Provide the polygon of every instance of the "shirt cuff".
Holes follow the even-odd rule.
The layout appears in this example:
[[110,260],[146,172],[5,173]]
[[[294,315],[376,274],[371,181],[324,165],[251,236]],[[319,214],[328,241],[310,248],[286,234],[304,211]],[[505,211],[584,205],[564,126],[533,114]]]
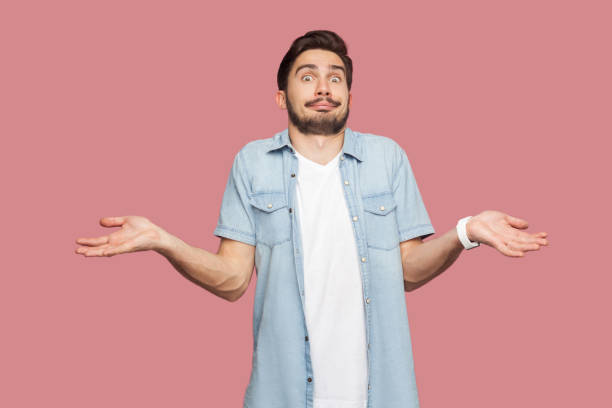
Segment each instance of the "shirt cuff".
[[221,225],[217,225],[213,233],[214,235],[231,239],[235,240],[251,245],[255,246],[256,242],[254,234],[249,233],[229,227]]
[[426,238],[435,233],[434,227],[430,224],[422,224],[410,228],[405,230],[400,231],[400,242],[401,242],[417,237],[421,236],[422,238]]

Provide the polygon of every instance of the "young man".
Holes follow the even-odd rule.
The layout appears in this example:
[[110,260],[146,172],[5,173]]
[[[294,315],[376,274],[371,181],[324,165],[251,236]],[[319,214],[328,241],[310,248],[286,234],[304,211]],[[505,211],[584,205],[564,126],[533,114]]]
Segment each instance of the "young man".
[[311,31],[295,40],[283,59],[278,72],[277,104],[288,111],[289,127],[270,138],[250,141],[235,156],[214,234],[222,238],[216,254],[189,245],[142,217],[130,216],[101,218],[103,227],[121,226],[121,230],[104,237],[76,240],[83,245],[75,251],[86,256],[106,256],[151,249],[165,256],[180,273],[218,296],[234,302],[247,290],[255,264],[257,275],[253,317],[253,355],[251,377],[243,399],[245,408],[403,408],[419,406],[404,291],[412,291],[446,270],[463,251],[485,243],[507,256],[518,256],[547,244],[546,233],[527,234],[527,222],[492,209],[460,220],[455,227],[438,238],[422,241],[434,232],[405,151],[390,138],[351,130],[346,125],[351,101],[352,63],[343,40],[332,31]]

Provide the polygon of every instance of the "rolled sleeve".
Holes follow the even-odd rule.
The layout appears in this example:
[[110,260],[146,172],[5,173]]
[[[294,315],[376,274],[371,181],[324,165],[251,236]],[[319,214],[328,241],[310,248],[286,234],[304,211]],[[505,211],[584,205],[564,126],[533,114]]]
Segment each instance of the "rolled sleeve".
[[242,163],[242,158],[239,152],[235,157],[228,179],[223,197],[217,225],[214,231],[214,235],[239,241],[251,245],[255,245],[256,241],[255,236],[254,221],[252,209],[248,201],[248,185],[244,167]]
[[393,179],[393,191],[394,199],[397,205],[397,219],[400,242],[408,240],[417,237],[426,238],[435,233],[423,201],[414,176],[411,165],[404,150],[398,144],[396,154],[400,156],[399,163]]

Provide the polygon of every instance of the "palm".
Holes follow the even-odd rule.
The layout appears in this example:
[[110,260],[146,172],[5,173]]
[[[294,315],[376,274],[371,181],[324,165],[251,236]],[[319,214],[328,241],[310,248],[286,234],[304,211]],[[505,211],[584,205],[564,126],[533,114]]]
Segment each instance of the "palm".
[[526,251],[538,250],[542,245],[548,245],[548,241],[545,238],[548,233],[544,232],[533,234],[522,231],[528,227],[527,221],[519,218],[514,217],[499,211],[487,210],[471,218],[466,226],[469,240],[484,243],[495,248],[503,254],[509,256],[523,256]]
[[76,242],[84,246],[78,248],[75,252],[88,256],[111,256],[122,253],[141,251],[152,249],[160,238],[159,228],[145,217],[137,216],[126,216],[124,217],[105,217],[100,220],[101,225],[107,227],[121,227],[121,229],[110,234],[95,238],[79,238]]

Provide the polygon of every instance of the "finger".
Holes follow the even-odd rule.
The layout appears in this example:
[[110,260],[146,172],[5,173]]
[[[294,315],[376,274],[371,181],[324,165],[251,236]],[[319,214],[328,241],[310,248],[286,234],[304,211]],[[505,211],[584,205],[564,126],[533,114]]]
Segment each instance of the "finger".
[[523,253],[520,251],[515,250],[510,247],[502,240],[495,238],[494,237],[493,242],[494,246],[498,251],[507,256],[512,257],[522,257]]
[[112,247],[109,248],[103,251],[102,255],[105,256],[111,256],[116,255],[122,253],[130,252],[133,248],[131,245],[126,242],[118,246]]
[[92,238],[77,238],[76,243],[83,245],[91,246],[95,246],[102,245],[108,243],[109,238],[107,237],[109,236],[100,236],[102,237]]
[[506,215],[506,219],[509,224],[514,227],[520,229],[525,229],[529,226],[526,220],[515,217],[508,215]]
[[523,257],[524,255],[524,253],[520,251],[512,249],[511,247],[505,244],[503,244],[501,252],[504,254],[511,257]]
[[119,217],[104,217],[100,219],[100,224],[103,226],[108,227],[119,226],[123,225],[124,222],[126,217],[121,216]]
[[107,244],[97,247],[82,247],[78,248],[75,252],[83,255],[86,257],[99,256],[103,256],[103,252],[110,246]]
[[521,252],[537,250],[541,247],[538,243],[528,243],[516,241],[510,241],[506,243],[508,247],[515,251],[523,251]]
[[537,234],[529,234],[523,231],[516,231],[516,234],[514,236],[514,240],[527,244],[548,245],[548,240],[539,233]]
[[514,231],[508,241],[514,241],[518,243],[530,245],[536,244],[541,245],[547,245],[547,241],[545,238],[541,238],[538,234],[530,234],[523,231],[514,230]]

